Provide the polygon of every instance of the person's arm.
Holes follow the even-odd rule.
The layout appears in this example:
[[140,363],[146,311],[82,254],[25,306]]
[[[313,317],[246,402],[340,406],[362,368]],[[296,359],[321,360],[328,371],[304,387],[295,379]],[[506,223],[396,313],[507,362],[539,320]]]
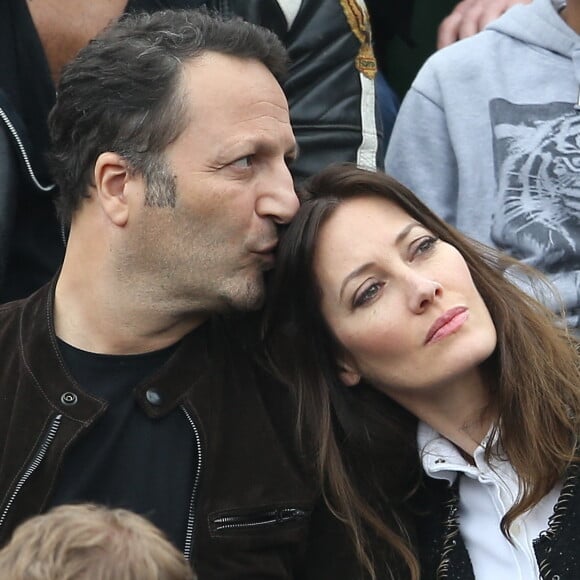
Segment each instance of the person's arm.
[[441,23],[438,29],[437,44],[437,48],[439,49],[449,45],[456,41],[473,35],[480,31],[493,20],[499,17],[508,9],[516,4],[532,2],[530,0],[462,0],[446,18]]
[[446,117],[443,108],[413,86],[407,93],[397,117],[388,148],[385,163],[386,171],[413,191],[434,211],[450,224],[454,224],[456,220],[458,183],[457,163],[448,130]]

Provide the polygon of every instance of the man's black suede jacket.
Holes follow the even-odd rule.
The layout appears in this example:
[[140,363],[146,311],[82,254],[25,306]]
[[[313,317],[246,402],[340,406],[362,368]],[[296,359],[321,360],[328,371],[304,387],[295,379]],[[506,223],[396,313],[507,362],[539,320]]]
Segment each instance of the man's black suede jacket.
[[[293,405],[287,392],[251,363],[243,349],[228,333],[224,320],[210,320],[185,338],[167,363],[153,377],[135,388],[138,402],[149,416],[160,416],[175,409],[186,414],[198,453],[189,518],[190,537],[184,549],[203,580],[281,579],[352,580],[361,578],[339,523],[323,507],[311,464],[295,448]],[[53,282],[26,300],[0,305],[0,546],[22,520],[44,510],[65,456],[78,438],[104,413],[106,404],[82,391],[69,374],[58,351],[53,324]],[[153,406],[146,395],[152,388],[161,393],[161,403]]]

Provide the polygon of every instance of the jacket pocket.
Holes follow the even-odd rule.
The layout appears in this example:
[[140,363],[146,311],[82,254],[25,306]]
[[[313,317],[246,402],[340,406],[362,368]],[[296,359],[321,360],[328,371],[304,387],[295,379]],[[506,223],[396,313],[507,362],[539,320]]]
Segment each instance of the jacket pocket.
[[301,507],[289,506],[279,506],[240,510],[231,510],[209,514],[209,527],[211,536],[225,536],[236,535],[240,533],[265,531],[277,528],[283,528],[300,525],[307,522],[312,511]]

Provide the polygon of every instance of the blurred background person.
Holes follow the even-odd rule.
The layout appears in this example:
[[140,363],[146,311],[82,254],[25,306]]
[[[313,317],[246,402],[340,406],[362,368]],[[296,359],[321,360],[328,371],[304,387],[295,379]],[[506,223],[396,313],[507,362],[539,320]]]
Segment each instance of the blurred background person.
[[[568,326],[578,333],[580,318],[580,120],[578,113],[580,76],[577,57],[580,47],[580,0],[536,0],[532,3],[515,6],[480,33],[437,52],[424,65],[407,94],[398,114],[386,157],[387,170],[412,190],[444,220],[479,241],[497,248],[537,268],[549,277],[566,309]],[[559,312],[560,301],[549,295],[544,297],[551,308]]]
[[529,3],[531,0],[454,0],[367,0],[372,23],[375,52],[380,70],[399,101],[404,97],[418,71],[425,61],[433,52],[458,40],[472,35],[478,32],[512,6],[519,3]]
[[61,505],[46,513],[26,520],[15,530],[10,541],[0,552],[0,578],[7,580],[196,580],[197,577],[184,557],[150,521],[126,509],[112,509],[92,504]]

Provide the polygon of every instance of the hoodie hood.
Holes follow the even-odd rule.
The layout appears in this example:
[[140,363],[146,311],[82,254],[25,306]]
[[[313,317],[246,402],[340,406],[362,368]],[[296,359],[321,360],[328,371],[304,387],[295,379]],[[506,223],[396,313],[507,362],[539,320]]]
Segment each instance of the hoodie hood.
[[580,59],[580,36],[566,24],[558,13],[566,4],[564,0],[536,0],[529,5],[517,5],[510,9],[500,18],[490,24],[486,29],[495,31],[506,35],[530,45],[549,50],[572,59],[576,51],[576,58]]

